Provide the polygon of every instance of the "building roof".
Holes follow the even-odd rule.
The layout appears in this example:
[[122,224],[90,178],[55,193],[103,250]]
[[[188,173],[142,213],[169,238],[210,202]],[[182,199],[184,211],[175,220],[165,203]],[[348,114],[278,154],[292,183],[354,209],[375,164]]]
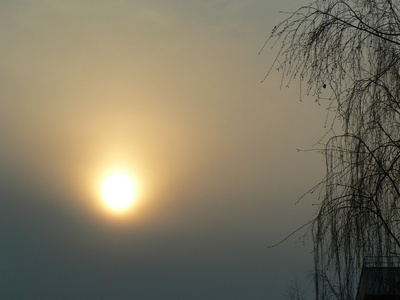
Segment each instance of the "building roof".
[[400,258],[396,258],[381,257],[377,258],[375,257],[366,259],[363,266],[357,293],[356,300],[400,300]]

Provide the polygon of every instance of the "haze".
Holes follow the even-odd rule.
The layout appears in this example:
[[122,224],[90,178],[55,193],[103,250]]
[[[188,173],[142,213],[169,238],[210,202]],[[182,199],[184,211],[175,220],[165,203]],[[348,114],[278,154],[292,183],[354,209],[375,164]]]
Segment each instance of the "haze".
[[[315,152],[297,152],[296,148],[309,149],[322,135],[326,111],[311,101],[300,102],[298,84],[280,89],[280,74],[274,73],[261,85],[275,52],[269,49],[257,55],[274,24],[283,18],[278,11],[297,9],[299,1],[112,1],[0,1],[0,8],[0,108],[0,171],[1,269],[0,299],[282,299],[289,281],[297,278],[307,284],[305,273],[312,268],[311,246],[293,239],[277,248],[267,249],[312,217],[314,198],[295,204],[298,198],[320,180],[323,174],[323,159]],[[114,168],[124,168],[135,174],[141,185],[141,197],[130,216],[119,219],[101,210],[95,184],[103,174]]]

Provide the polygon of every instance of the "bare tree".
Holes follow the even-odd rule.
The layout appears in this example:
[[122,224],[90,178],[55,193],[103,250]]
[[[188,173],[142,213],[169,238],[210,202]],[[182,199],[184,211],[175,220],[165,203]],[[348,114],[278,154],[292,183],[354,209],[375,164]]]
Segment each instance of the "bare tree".
[[304,293],[302,290],[298,281],[292,281],[289,286],[287,292],[286,299],[289,300],[304,300]]
[[[315,270],[314,274],[316,299],[354,299],[362,261],[365,256],[391,256],[399,252],[400,244],[400,18],[400,1],[384,0],[317,0],[307,6],[302,7],[273,29],[269,42],[278,47],[279,53],[270,71],[276,68],[282,72],[282,84],[289,84],[294,79],[299,79],[305,89],[300,93],[314,96],[318,102],[328,101],[330,113],[334,116],[330,129],[329,139],[320,142],[326,161],[326,177],[316,188],[322,188],[317,215],[312,224]],[[339,122],[341,129],[335,131]]]

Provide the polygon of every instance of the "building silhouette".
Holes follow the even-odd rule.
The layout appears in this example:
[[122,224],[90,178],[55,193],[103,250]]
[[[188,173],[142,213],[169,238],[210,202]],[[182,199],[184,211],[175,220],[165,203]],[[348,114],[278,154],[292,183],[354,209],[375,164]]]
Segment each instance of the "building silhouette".
[[357,293],[356,300],[400,300],[400,257],[369,257],[365,258],[361,274]]

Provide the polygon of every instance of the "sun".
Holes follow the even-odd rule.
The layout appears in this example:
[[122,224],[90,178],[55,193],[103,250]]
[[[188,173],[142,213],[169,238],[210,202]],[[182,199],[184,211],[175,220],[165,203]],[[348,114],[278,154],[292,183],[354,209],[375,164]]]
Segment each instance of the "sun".
[[103,199],[106,205],[110,208],[115,211],[123,211],[130,207],[135,199],[136,193],[136,188],[134,183],[132,179],[127,175],[123,173],[112,173],[107,177],[102,184],[101,190]]

